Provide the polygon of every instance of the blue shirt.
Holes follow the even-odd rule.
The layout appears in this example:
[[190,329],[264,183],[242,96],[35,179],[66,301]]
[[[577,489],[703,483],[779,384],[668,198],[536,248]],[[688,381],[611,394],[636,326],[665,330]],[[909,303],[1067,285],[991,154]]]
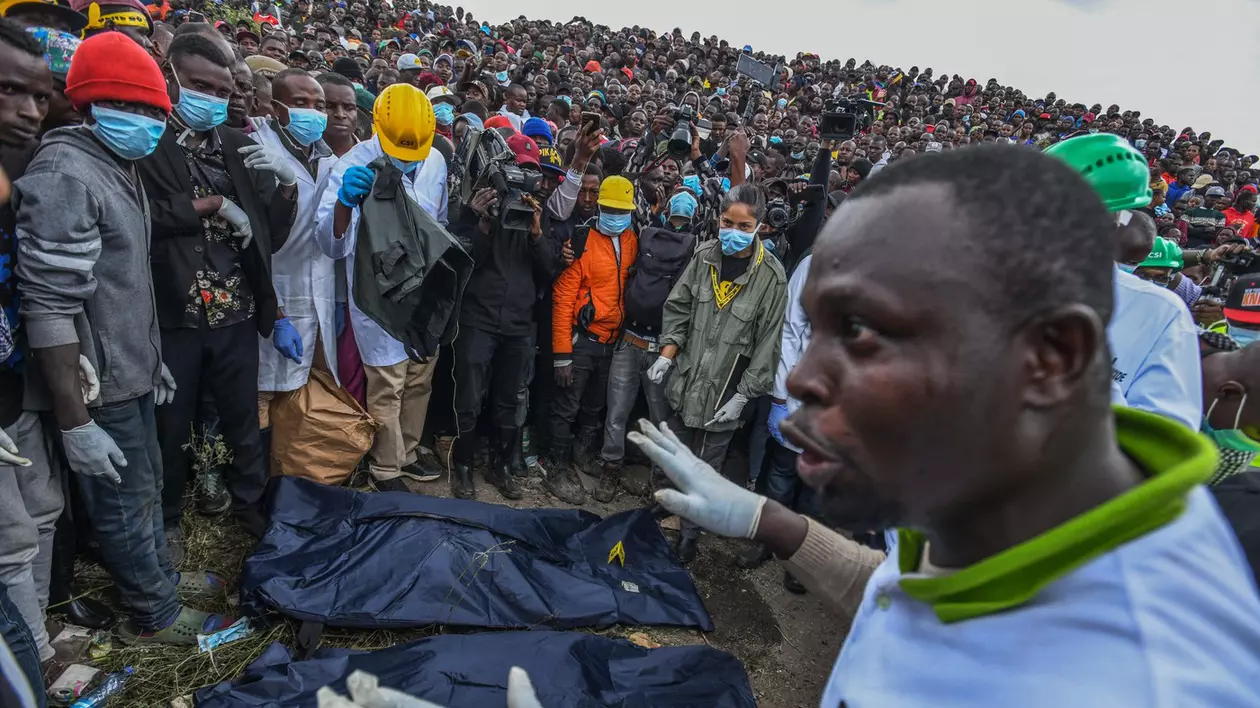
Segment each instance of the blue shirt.
[[1115,272],[1115,304],[1107,335],[1112,357],[1112,402],[1163,415],[1198,431],[1202,418],[1202,380],[1197,330],[1186,304],[1169,290],[1146,282],[1117,268]]
[[1018,706],[1022,708],[1108,708],[1130,706],[1238,708],[1260,706],[1260,607],[1250,574],[1235,537],[1204,487],[1191,490],[1186,509],[1175,521],[1098,557],[1046,586],[1031,601],[1011,610],[946,624],[941,622],[930,605],[911,599],[898,585],[901,575],[896,550],[875,570],[824,693],[820,707],[879,708],[958,708]]
[[1182,185],[1179,181],[1175,181],[1168,186],[1167,194],[1165,198],[1165,204],[1175,204],[1180,197],[1192,189],[1192,185]]

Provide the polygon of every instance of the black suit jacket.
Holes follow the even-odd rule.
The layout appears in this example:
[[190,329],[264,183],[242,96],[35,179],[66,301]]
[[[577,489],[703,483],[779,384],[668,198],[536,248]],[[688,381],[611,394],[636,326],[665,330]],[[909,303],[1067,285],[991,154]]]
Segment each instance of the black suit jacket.
[[[197,262],[195,258],[173,257],[176,253],[187,254],[200,247],[203,240],[202,221],[193,208],[192,184],[182,149],[177,142],[179,129],[169,124],[154,153],[136,163],[150,204],[152,227],[151,264],[159,324],[162,328],[178,328],[182,323],[184,310],[196,270],[183,264]],[[237,202],[250,219],[253,236],[250,246],[242,255],[242,269],[255,299],[258,333],[270,337],[276,319],[277,303],[271,277],[271,255],[283,248],[294,218],[296,202],[282,194],[273,173],[247,169],[238,149],[256,143],[236,129],[220,125],[215,131],[222,147],[225,164],[237,194]]]

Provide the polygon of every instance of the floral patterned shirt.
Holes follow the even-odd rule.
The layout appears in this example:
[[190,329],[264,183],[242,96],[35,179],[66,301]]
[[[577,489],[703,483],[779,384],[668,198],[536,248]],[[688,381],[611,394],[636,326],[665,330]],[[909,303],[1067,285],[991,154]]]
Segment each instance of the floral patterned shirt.
[[[203,240],[200,249],[202,264],[190,288],[183,321],[183,327],[198,327],[203,313],[210,328],[225,327],[245,321],[255,314],[254,297],[243,272],[241,260],[241,239],[234,234],[231,224],[217,213],[202,218]],[[235,191],[223,158],[222,147],[216,135],[212,132],[209,139],[198,147],[189,147],[181,142],[192,185],[194,199],[217,195],[237,202]]]

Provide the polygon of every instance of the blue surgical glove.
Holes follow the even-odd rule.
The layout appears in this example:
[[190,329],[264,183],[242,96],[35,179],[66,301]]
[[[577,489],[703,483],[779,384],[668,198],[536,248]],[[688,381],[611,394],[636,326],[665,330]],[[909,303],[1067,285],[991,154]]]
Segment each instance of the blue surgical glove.
[[335,333],[338,338],[345,332],[348,310],[348,305],[344,302],[335,302]]
[[351,166],[344,172],[341,186],[338,193],[338,198],[341,203],[351,208],[357,207],[370,192],[374,179],[374,172],[366,166]]
[[303,354],[303,343],[300,335],[287,317],[282,317],[275,321],[272,338],[275,349],[283,355],[296,363],[301,363]]
[[767,420],[767,426],[770,434],[780,445],[787,446],[780,430],[780,424],[789,414],[786,404],[772,403]]

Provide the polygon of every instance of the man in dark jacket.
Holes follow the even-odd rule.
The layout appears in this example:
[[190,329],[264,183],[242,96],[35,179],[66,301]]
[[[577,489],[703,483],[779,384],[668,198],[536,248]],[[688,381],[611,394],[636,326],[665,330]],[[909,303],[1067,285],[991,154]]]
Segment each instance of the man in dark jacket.
[[270,276],[270,255],[283,246],[294,214],[297,177],[288,161],[225,125],[228,99],[234,88],[229,58],[220,42],[199,34],[186,34],[173,39],[164,72],[174,110],[155,153],[137,163],[148,197],[153,226],[152,271],[161,331],[162,356],[181,394],[171,402],[159,400],[158,430],[164,465],[164,517],[169,534],[176,535],[191,459],[187,446],[203,389],[214,391],[222,436],[233,457],[227,478],[235,515],[247,531],[260,536],[263,530],[262,495],[266,481],[265,454],[257,420],[258,335],[269,337],[274,329],[288,324],[277,304]]
[[[478,192],[463,209],[451,232],[471,242],[475,268],[466,288],[460,311],[460,330],[453,345],[455,356],[457,438],[453,446],[452,488],[456,497],[473,498],[476,493],[471,468],[476,449],[475,427],[483,399],[488,395],[492,401],[496,434],[491,477],[499,491],[508,498],[520,498],[520,492],[510,474],[511,447],[517,442],[516,414],[517,394],[532,352],[532,312],[537,290],[536,273],[556,270],[552,262],[556,256],[548,241],[541,238],[541,224],[530,230],[506,230],[490,213],[499,196],[491,187]],[[531,138],[515,135],[508,142],[521,169],[539,170],[539,150]],[[536,203],[541,218],[541,202]]]

